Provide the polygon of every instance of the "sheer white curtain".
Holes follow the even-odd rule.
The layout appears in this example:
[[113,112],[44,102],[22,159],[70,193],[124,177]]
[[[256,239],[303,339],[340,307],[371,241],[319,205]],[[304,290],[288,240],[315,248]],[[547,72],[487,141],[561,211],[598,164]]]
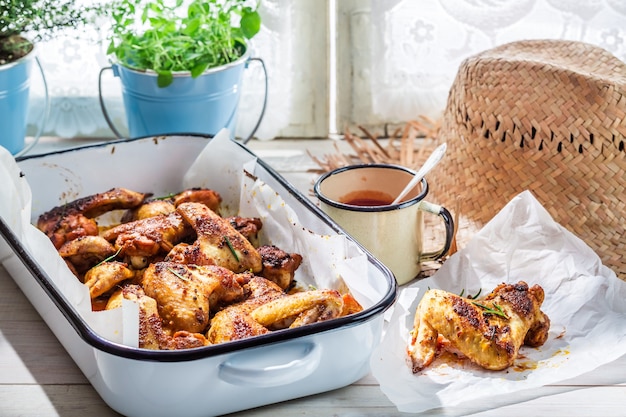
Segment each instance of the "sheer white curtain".
[[[269,89],[266,115],[256,135],[262,140],[280,136],[301,137],[326,137],[331,116],[339,131],[350,125],[376,126],[406,121],[421,115],[437,117],[444,108],[448,92],[460,63],[466,57],[497,45],[519,39],[556,38],[585,41],[602,47],[626,61],[626,0],[336,0],[336,83],[329,80],[329,51],[328,0],[262,0],[260,12],[263,18],[262,32],[253,40],[252,53],[265,61],[269,77]],[[52,100],[52,108],[45,134],[66,137],[109,137],[113,135],[103,118],[98,99],[98,75],[100,68],[110,65],[101,45],[95,42],[100,34],[94,30],[38,45],[39,56],[44,68]],[[256,123],[265,91],[261,66],[252,61],[244,75],[237,136],[246,136]],[[107,108],[115,124],[124,133],[125,117],[118,80],[108,71],[103,78],[103,94]],[[34,73],[29,132],[35,132],[43,110],[42,83]],[[336,97],[337,115],[329,115],[329,97]],[[337,85],[337,93],[329,91],[330,85]]]
[[352,81],[342,83],[345,89],[339,91],[343,105],[339,115],[339,125],[361,124],[370,125],[400,122],[413,119],[420,115],[437,117],[444,108],[448,93],[459,65],[464,58],[489,48],[515,40],[544,38],[578,40],[601,46],[622,60],[626,60],[626,0],[374,0],[368,1],[338,1],[341,33],[339,59],[344,61],[345,65],[339,65],[341,79]]
[[[326,99],[326,49],[310,46],[326,42],[326,2],[311,0],[294,2],[286,0],[262,0],[260,11],[262,18],[262,29],[252,42],[252,56],[262,58],[267,68],[269,84],[267,108],[264,119],[256,135],[259,139],[270,139],[281,135],[300,136],[325,135],[328,117],[325,111]],[[38,55],[43,67],[51,99],[51,110],[44,134],[66,138],[81,137],[113,137],[113,133],[109,128],[102,114],[98,98],[98,75],[101,68],[110,65],[105,53],[107,42],[97,43],[99,37],[106,36],[93,28],[37,45]],[[246,137],[258,120],[265,92],[263,73],[260,65],[253,60],[244,73],[237,131],[238,136]],[[127,132],[119,80],[108,71],[103,74],[102,90],[106,108],[114,123],[123,134]],[[44,108],[43,82],[35,71],[32,78],[31,107],[29,114],[29,134],[37,131]]]

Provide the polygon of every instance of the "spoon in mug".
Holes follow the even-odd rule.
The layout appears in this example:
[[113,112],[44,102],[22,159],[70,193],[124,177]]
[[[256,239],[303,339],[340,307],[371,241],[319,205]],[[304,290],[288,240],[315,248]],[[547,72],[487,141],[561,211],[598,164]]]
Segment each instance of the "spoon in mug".
[[447,146],[445,142],[435,149],[420,169],[412,179],[405,187],[395,199],[391,204],[396,204],[400,202],[402,198],[406,196],[422,179],[442,158],[444,156]]

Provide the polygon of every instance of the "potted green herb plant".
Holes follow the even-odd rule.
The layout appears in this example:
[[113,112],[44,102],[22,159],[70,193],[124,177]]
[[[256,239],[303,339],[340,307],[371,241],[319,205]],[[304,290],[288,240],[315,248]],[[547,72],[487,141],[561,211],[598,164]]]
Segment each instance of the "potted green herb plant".
[[[98,6],[88,7],[80,4],[75,0],[0,0],[0,140],[0,144],[16,156],[26,153],[36,142],[32,143],[28,148],[24,148],[29,97],[30,76],[33,62],[37,62],[34,51],[37,41],[50,39],[64,29],[75,28],[85,24],[100,13]],[[45,114],[38,135],[43,128],[45,121]]]
[[102,99],[102,73],[111,68],[114,75],[120,78],[130,138],[178,133],[214,134],[226,126],[233,133],[237,117],[242,71],[251,59],[259,60],[266,70],[262,60],[250,57],[248,41],[258,33],[261,23],[257,1],[234,0],[115,0],[111,6],[112,24],[107,53],[112,57],[112,66],[101,69],[99,83],[100,97],[103,113],[110,127],[118,137],[122,136],[110,120]]

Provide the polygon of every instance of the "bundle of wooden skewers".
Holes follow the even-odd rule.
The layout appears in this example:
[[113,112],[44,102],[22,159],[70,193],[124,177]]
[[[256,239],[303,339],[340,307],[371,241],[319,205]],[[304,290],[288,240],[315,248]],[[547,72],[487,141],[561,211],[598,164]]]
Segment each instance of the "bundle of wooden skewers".
[[360,163],[385,163],[396,164],[413,169],[418,169],[426,159],[435,146],[435,140],[440,126],[439,122],[426,117],[420,117],[416,120],[409,121],[402,127],[397,128],[390,136],[384,138],[372,133],[359,125],[358,129],[362,132],[362,136],[353,133],[347,128],[344,134],[344,139],[354,152],[346,154],[339,149],[338,143],[334,143],[335,153],[324,155],[322,160],[309,153],[309,155],[320,168],[313,171],[321,173],[345,166]]

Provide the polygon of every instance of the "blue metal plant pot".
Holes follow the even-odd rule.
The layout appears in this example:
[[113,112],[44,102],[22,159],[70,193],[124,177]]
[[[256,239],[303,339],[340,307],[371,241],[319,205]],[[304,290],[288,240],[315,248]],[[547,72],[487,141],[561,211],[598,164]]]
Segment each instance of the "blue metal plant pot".
[[[16,157],[22,156],[31,150],[38,142],[45,128],[50,108],[50,100],[47,83],[43,68],[33,49],[28,55],[14,62],[0,66],[0,146],[5,147],[10,153]],[[45,105],[37,131],[29,145],[25,146],[25,142],[29,102],[30,79],[33,61],[37,63],[44,89]]]
[[[208,70],[197,78],[192,78],[189,72],[174,73],[174,80],[168,87],[160,88],[157,84],[157,74],[152,71],[142,71],[134,70],[117,63],[111,67],[115,76],[121,78],[122,92],[130,138],[171,134],[195,134],[214,135],[222,129],[227,128],[232,134],[235,130],[240,93],[240,87],[243,71],[250,58],[247,52],[239,59],[229,64]],[[114,133],[119,137],[122,137],[112,124],[103,105],[101,96],[101,102],[103,113]]]
[[10,153],[14,155],[23,150],[25,143],[27,117],[29,100],[30,78],[31,71],[34,58],[33,52],[15,62],[0,66],[0,145],[6,148]]

